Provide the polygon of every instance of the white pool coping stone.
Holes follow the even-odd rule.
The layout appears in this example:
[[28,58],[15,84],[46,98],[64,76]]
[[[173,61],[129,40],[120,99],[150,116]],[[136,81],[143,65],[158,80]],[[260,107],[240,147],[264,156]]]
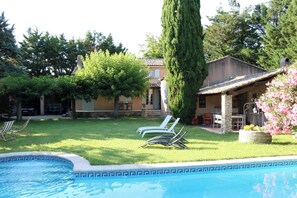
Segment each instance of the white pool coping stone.
[[[268,157],[251,158],[243,159],[222,160],[212,161],[190,162],[167,163],[145,164],[135,164],[113,165],[90,165],[89,161],[82,157],[77,155],[61,152],[13,152],[9,153],[4,153],[0,154],[0,158],[4,158],[26,156],[46,156],[59,157],[65,159],[69,161],[73,164],[73,172],[77,174],[77,177],[89,177],[93,176],[97,177],[114,176],[144,175],[149,174],[148,172],[139,174],[136,172],[140,171],[155,170],[155,171],[162,170],[164,171],[172,169],[179,170],[183,168],[189,169],[184,172],[201,172],[196,170],[191,171],[191,168],[197,167],[204,172],[208,171],[210,166],[213,169],[209,170],[212,171],[218,167],[224,167],[222,170],[234,169],[249,168],[273,166],[278,166],[278,164],[283,164],[282,161],[292,161],[291,165],[297,165],[297,156],[290,156]],[[126,174],[116,174],[121,171],[128,171],[128,175]],[[97,172],[101,172],[104,175],[93,175]],[[81,175],[89,173],[91,174],[89,176]],[[170,172],[160,173],[155,174],[167,174]],[[134,174],[130,174],[129,171],[133,171]],[[261,163],[266,163],[262,166]],[[285,165],[289,165],[286,162]],[[240,166],[246,166],[244,167],[238,167]]]

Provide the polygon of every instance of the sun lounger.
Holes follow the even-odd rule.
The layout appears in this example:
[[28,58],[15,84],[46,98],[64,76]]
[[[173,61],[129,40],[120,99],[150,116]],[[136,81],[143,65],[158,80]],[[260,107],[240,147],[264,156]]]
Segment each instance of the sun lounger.
[[187,132],[188,131],[183,131],[184,127],[182,127],[178,134],[177,134],[173,136],[157,136],[150,139],[143,145],[140,147],[145,147],[149,145],[160,144],[164,146],[173,146],[177,147],[181,149],[185,149],[188,147],[185,145],[187,142],[187,140],[185,140],[184,136]]
[[171,115],[167,115],[165,119],[163,121],[160,126],[147,126],[141,127],[137,129],[137,132],[141,134],[143,131],[148,130],[154,130],[163,129],[167,129],[167,125],[172,117]]
[[15,126],[15,125],[13,126],[11,131],[15,134],[18,133],[23,133],[28,134],[28,129],[27,127],[31,119],[30,117],[22,126]]
[[177,118],[173,124],[172,124],[170,128],[166,129],[160,129],[146,130],[142,132],[142,138],[147,134],[151,133],[155,133],[168,134],[175,134],[174,128],[177,124],[179,122],[180,118]]
[[[0,134],[3,140],[6,141],[12,140],[16,138],[15,137],[14,133],[11,132],[12,124],[13,126],[14,121],[7,121],[5,122],[4,122],[3,126],[0,132]],[[10,133],[12,134],[9,134]]]

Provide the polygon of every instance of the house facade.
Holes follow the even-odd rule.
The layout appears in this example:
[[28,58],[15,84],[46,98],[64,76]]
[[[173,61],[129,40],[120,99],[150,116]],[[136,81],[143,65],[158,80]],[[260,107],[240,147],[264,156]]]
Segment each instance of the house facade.
[[[131,98],[127,98],[122,95],[119,99],[119,115],[122,116],[161,116],[163,107],[161,100],[161,83],[160,79],[164,77],[166,73],[165,68],[163,64],[163,59],[144,59],[145,63],[149,69],[149,86],[144,96],[142,96]],[[100,96],[95,100],[90,101],[80,100],[76,100],[76,112],[79,117],[90,117],[107,116],[111,116],[113,111],[114,105],[114,100],[109,100],[101,96]]]
[[[266,70],[254,65],[245,62],[231,56],[227,56],[207,63],[208,65],[208,75],[204,81],[203,85],[198,93],[198,99],[197,103],[196,114],[201,117],[205,113],[210,113],[214,114],[217,113],[221,113],[221,95],[222,91],[218,89],[219,86],[223,86],[227,84],[234,88],[234,83],[241,79],[243,80],[245,76],[248,76],[266,72]],[[243,108],[244,104],[257,98],[265,91],[265,86],[261,85],[262,86],[253,87],[245,92],[232,97],[232,110],[233,114],[243,114]],[[216,89],[219,91],[212,92]],[[205,92],[206,89],[209,92]]]
[[[248,124],[263,125],[265,118],[262,112],[257,108],[256,103],[257,98],[265,92],[267,82],[277,75],[281,73],[281,70],[273,71],[269,72],[259,67],[242,61],[231,56],[227,56],[214,61],[208,62],[208,69],[209,73],[198,93],[197,101],[196,114],[203,123],[203,114],[209,114],[214,115],[213,120],[214,124],[218,124],[221,128],[221,132],[225,132],[232,131],[237,124],[237,131],[241,125]],[[218,115],[218,120],[214,117]]]
[[[215,115],[217,114],[221,116],[221,120],[219,124],[222,132],[232,131],[233,123],[232,116],[237,115],[243,115],[242,119],[246,123],[263,124],[264,115],[256,109],[255,101],[266,89],[266,83],[281,72],[277,71],[268,72],[262,68],[257,66],[240,60],[231,56],[227,56],[207,63],[208,67],[208,75],[204,81],[203,85],[197,93],[197,97],[196,116],[201,119],[203,114],[208,113]],[[133,98],[120,97],[119,108],[119,115],[131,115],[148,117],[151,116],[159,116],[168,114],[164,98],[164,85],[162,91],[162,83],[161,79],[166,75],[166,70],[163,64],[163,59],[143,59],[150,71],[149,77],[149,86],[145,95]],[[79,117],[87,117],[111,116],[113,111],[113,100],[108,100],[102,97],[98,97],[97,99],[89,102],[82,100],[76,100],[76,110]]]

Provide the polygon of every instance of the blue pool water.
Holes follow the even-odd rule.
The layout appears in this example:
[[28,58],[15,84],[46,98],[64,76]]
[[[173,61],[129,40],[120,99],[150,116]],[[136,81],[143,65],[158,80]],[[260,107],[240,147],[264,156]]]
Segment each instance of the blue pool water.
[[75,178],[71,165],[62,161],[38,160],[29,160],[21,161],[9,161],[0,163],[0,197],[43,197],[102,197],[106,198],[113,197],[130,198],[139,197],[143,198],[147,197],[151,198],[166,197],[170,198],[181,197],[198,197],[213,198],[222,197],[235,198],[250,197],[254,198],[261,197],[297,197],[297,168],[294,166],[282,166],[234,170],[203,172],[175,174],[161,175],[153,175],[122,177],[94,178]]

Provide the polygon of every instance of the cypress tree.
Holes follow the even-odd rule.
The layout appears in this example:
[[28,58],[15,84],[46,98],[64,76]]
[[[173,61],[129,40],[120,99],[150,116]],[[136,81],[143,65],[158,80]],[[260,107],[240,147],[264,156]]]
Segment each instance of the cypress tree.
[[170,108],[174,117],[180,117],[184,123],[190,123],[195,114],[197,96],[197,92],[201,86],[207,74],[207,68],[204,56],[203,45],[203,37],[200,12],[200,0],[164,0],[162,11],[162,38],[164,53],[164,59],[167,72],[168,89],[169,91],[168,95]]

